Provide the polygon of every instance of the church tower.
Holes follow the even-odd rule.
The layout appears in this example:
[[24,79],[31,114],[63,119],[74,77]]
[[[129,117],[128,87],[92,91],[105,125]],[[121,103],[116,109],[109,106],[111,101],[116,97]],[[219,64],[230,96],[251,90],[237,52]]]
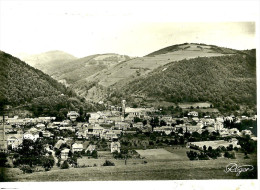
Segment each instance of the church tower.
[[122,114],[124,118],[125,116],[125,112],[126,104],[126,100],[122,100]]

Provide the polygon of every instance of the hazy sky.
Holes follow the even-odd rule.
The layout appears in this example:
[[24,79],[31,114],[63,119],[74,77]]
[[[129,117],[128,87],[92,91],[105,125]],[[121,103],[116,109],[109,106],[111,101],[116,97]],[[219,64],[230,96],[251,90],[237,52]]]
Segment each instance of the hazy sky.
[[208,4],[205,0],[201,4],[185,1],[180,3],[165,1],[148,3],[147,1],[137,2],[126,2],[112,1],[106,2],[98,1],[94,2],[88,1],[46,1],[42,2],[26,1],[1,1],[0,24],[0,49],[8,53],[15,55],[19,53],[26,53],[30,54],[39,53],[52,50],[61,50],[72,54],[79,57],[100,53],[115,53],[124,54],[132,56],[142,56],[159,49],[171,45],[188,42],[194,42],[210,44],[239,49],[247,49],[256,48],[255,27],[254,19],[259,15],[255,6],[255,4],[242,2],[240,3],[229,3],[224,1],[225,7],[218,4]]

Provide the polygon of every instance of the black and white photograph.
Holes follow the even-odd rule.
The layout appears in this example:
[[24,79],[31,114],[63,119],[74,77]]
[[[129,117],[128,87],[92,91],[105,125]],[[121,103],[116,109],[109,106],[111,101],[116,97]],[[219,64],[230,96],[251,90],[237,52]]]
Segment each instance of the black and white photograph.
[[[14,1],[0,0],[0,183],[0,189],[25,188],[31,184],[37,188],[54,181],[55,188],[68,188],[72,184],[85,183],[96,189],[95,182],[104,182],[102,189],[129,189],[134,182],[144,183],[142,188],[153,189],[153,183],[157,181],[161,185],[168,183],[181,182],[186,189],[189,181],[196,183],[201,180],[211,183],[212,189],[255,189],[259,186],[258,179],[257,90],[257,67],[259,40],[259,1],[74,1],[70,0],[40,1]],[[129,183],[128,187],[120,186],[121,181]],[[192,189],[199,189],[196,184]],[[166,189],[175,187],[167,185]],[[140,189],[135,183],[135,188]]]

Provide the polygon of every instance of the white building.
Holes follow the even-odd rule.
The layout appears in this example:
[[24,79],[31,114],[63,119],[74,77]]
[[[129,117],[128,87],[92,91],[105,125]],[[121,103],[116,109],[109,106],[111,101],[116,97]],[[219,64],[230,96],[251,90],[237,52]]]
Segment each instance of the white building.
[[120,148],[121,146],[119,142],[112,142],[111,145],[111,153],[115,152],[116,150],[119,154],[120,151]]
[[83,144],[75,143],[72,145],[72,150],[73,154],[75,152],[81,152],[83,149]]
[[65,149],[61,151],[61,160],[67,160],[70,149]]
[[75,111],[71,111],[69,112],[68,112],[67,116],[71,121],[75,121],[77,118],[78,117],[80,116],[79,113],[78,113]]

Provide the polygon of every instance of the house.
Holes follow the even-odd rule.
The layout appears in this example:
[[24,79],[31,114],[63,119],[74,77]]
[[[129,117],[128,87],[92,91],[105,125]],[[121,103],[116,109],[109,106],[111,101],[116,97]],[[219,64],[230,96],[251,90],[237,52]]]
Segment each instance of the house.
[[222,117],[217,117],[216,120],[216,122],[219,122],[224,123],[224,118]]
[[60,124],[60,127],[67,127],[71,125],[71,124],[70,120],[65,120],[61,122],[60,122],[59,126]]
[[191,119],[197,123],[199,122],[199,118],[198,117],[194,117]]
[[118,129],[120,129],[125,130],[129,128],[130,128],[130,124],[125,122],[115,122],[115,127],[113,128]]
[[111,153],[116,152],[114,151],[120,152],[120,148],[121,146],[119,142],[112,142],[111,145]]
[[136,122],[138,123],[134,123],[133,126],[135,128],[139,128],[140,130],[143,126],[143,123],[141,122]]
[[68,118],[72,121],[75,121],[77,118],[78,117],[80,116],[79,113],[78,113],[75,111],[70,111],[69,113],[68,111],[67,118]]
[[44,130],[45,129],[45,125],[41,123],[38,123],[35,127],[39,129]]
[[200,120],[202,121],[204,126],[214,126],[215,122],[215,120],[213,119],[208,118],[204,118]]
[[244,135],[248,135],[251,136],[252,134],[253,133],[249,130],[243,130],[240,132]]
[[105,129],[97,124],[93,124],[95,125],[90,125],[86,128],[85,135],[85,136],[89,135],[100,136],[100,134],[102,134],[104,130]]
[[43,131],[43,133],[42,131],[43,137],[50,137],[54,136],[51,132],[47,131]]
[[150,125],[146,125],[141,129],[142,133],[147,133],[152,132],[152,126]]
[[83,149],[83,144],[74,143],[72,146],[72,150],[73,154],[75,152],[81,152]]
[[142,118],[148,114],[146,113],[150,113],[155,111],[154,110],[153,108],[134,108],[126,107],[125,110],[125,114],[129,116],[128,117],[132,118],[137,117]]
[[166,122],[172,122],[172,116],[161,116],[160,120],[164,120]]
[[54,147],[55,148],[60,149],[61,145],[67,143],[63,140],[62,139],[58,140]]
[[156,132],[163,132],[167,135],[172,134],[170,133],[174,131],[174,128],[169,126],[163,126],[161,127],[155,127],[153,131]]
[[112,131],[109,131],[105,133],[100,137],[102,137],[108,140],[118,139],[117,135]]
[[85,134],[86,135],[84,131],[77,131],[76,134],[78,139],[83,139],[84,138],[85,139],[86,138]]
[[14,149],[18,148],[18,146],[22,143],[22,139],[15,136],[12,136],[8,138],[7,141],[7,146],[11,146],[13,150]]
[[118,137],[122,134],[122,130],[114,130],[116,129],[112,130],[112,132],[116,134]]
[[188,116],[194,117],[198,117],[198,112],[194,111],[192,111],[188,113]]
[[69,153],[70,149],[67,149],[67,148],[61,151],[61,160],[67,160]]
[[218,131],[224,128],[224,126],[222,122],[218,121],[214,124],[214,128],[217,132]]
[[230,134],[227,128],[224,128],[218,131],[221,137],[226,137],[230,135]]
[[[53,121],[53,118],[51,117],[38,117],[38,122],[51,122],[52,119]],[[54,120],[55,120],[56,119],[54,119]]]
[[96,145],[89,145],[87,149],[84,151],[87,152],[89,151],[91,154],[95,149],[96,151]]
[[99,113],[93,112],[95,113],[90,113],[89,122],[90,123],[97,123],[99,118],[101,118],[101,117],[100,113]]
[[34,135],[30,133],[26,133],[23,135],[23,139],[29,139],[35,141],[39,138],[39,135],[37,134]]
[[229,134],[232,135],[239,135],[240,133],[240,131],[236,128],[231,128],[233,129],[229,129]]

